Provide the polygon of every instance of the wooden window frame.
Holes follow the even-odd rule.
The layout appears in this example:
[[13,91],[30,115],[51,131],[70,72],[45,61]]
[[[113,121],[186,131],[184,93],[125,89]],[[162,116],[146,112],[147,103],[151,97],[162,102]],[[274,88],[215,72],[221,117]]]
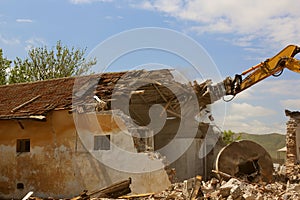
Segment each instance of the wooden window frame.
[[16,144],[16,152],[19,153],[30,152],[30,139],[17,139]]

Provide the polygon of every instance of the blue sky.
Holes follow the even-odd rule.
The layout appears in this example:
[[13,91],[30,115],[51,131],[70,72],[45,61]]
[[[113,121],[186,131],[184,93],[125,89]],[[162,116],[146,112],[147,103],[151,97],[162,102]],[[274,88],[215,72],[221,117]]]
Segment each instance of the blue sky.
[[[84,0],[29,0],[25,1],[7,0],[0,0],[0,46],[3,50],[5,56],[11,59],[18,57],[25,58],[28,49],[45,45],[52,48],[59,39],[63,44],[76,47],[87,48],[87,54],[100,43],[112,36],[121,32],[136,28],[151,27],[165,28],[177,31],[186,35],[202,45],[216,65],[222,77],[232,76],[274,55],[290,43],[300,45],[300,3],[296,0],[279,0],[271,3],[267,0],[221,0],[217,1],[199,0],[195,1],[189,0]],[[272,77],[247,90],[238,96],[231,102],[226,104],[227,110],[224,129],[262,134],[273,132],[284,133],[287,119],[284,115],[284,109],[300,110],[300,75],[285,70],[284,74],[276,79]],[[159,54],[149,51],[143,56],[135,55],[136,60],[131,57],[115,63],[114,70],[130,69],[135,65],[151,62],[152,57],[154,62],[163,61],[169,64],[184,68],[185,63],[169,55]]]

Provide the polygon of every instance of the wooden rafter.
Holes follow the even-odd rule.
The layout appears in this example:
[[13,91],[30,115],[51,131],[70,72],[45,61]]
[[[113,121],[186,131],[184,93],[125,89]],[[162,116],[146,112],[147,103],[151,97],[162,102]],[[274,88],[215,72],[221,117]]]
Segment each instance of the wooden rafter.
[[31,99],[16,107],[11,110],[11,114],[12,113],[29,104],[34,101],[40,97],[41,97],[41,95],[37,95],[37,96]]
[[[153,84],[154,87],[159,94],[167,104],[170,102],[170,104],[173,99],[170,99],[168,102],[168,100],[159,89],[156,85]],[[173,107],[172,105],[167,106],[171,108],[171,110],[167,109],[165,110],[168,112],[176,116],[177,117],[181,118],[181,117],[176,111]]]

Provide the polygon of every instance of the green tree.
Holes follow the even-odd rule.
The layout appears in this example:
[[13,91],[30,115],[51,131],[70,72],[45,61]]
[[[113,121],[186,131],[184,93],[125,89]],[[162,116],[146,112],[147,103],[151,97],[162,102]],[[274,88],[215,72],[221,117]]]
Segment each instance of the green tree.
[[0,85],[3,85],[7,83],[7,71],[10,67],[11,63],[11,61],[3,57],[3,52],[1,48],[0,51]]
[[235,134],[233,131],[229,130],[228,131],[224,131],[223,134],[222,138],[225,143],[228,144],[233,143],[231,142],[237,141],[241,139],[241,134]]
[[46,46],[34,48],[28,51],[28,57],[24,60],[17,57],[14,61],[14,66],[11,70],[9,78],[9,83],[31,82],[34,81],[73,76],[76,76],[90,73],[91,67],[96,64],[96,59],[86,60],[84,56],[86,52],[86,49],[77,49],[73,47],[71,48],[62,45],[61,41],[58,41],[55,47],[49,50]]

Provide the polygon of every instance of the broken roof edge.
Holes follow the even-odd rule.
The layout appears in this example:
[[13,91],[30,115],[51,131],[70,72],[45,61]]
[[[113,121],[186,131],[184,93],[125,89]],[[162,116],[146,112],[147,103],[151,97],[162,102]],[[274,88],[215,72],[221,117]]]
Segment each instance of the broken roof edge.
[[[70,77],[64,77],[49,79],[44,80],[40,80],[29,82],[12,83],[10,84],[0,85],[0,89],[4,87],[9,87],[18,86],[25,85],[38,84],[42,82],[46,82],[58,80],[71,79],[77,78],[74,76]],[[80,77],[82,76],[77,76]]]
[[59,80],[72,79],[76,80],[77,79],[83,79],[91,77],[92,78],[101,78],[101,75],[106,75],[121,74],[125,74],[129,72],[144,71],[152,72],[156,71],[167,70],[171,72],[175,69],[156,69],[152,70],[142,69],[138,69],[140,70],[120,71],[116,71],[97,73],[90,74],[75,76],[63,77],[40,80],[29,82],[12,83],[10,84],[0,85],[0,89],[6,87],[10,87],[22,85],[38,84],[44,82],[54,81]]
[[[74,79],[74,80],[78,78],[78,79],[85,78],[94,77],[98,77],[104,74],[106,75],[115,74],[127,73],[129,71],[122,71],[118,72],[108,72],[98,73],[75,76],[71,76],[65,77],[54,78],[42,80],[40,80],[29,82],[12,83],[10,84],[0,85],[0,89],[4,87],[10,87],[22,85],[38,84],[40,83],[52,81],[61,80],[70,79]],[[156,71],[154,70],[149,70],[152,71]],[[139,70],[135,70],[133,71],[137,71]]]

